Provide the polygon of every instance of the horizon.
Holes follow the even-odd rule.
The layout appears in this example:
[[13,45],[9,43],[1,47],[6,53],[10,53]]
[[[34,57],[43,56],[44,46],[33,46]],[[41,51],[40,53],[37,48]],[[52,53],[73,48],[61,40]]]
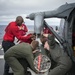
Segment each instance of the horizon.
[[[45,20],[48,24],[48,25],[52,26],[51,25],[55,26],[53,25],[58,26],[60,25],[60,20],[62,19],[58,18],[48,18],[50,19],[45,19]],[[28,25],[34,25],[34,20],[24,19],[25,23],[23,24]],[[7,25],[11,22],[16,21],[14,20],[7,21],[7,19],[2,22],[0,22],[0,25]]]

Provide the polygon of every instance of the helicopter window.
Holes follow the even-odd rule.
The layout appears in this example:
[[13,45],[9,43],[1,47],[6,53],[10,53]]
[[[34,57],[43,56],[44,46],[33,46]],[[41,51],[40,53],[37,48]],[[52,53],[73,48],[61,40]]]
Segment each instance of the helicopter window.
[[50,19],[45,19],[49,26],[50,25],[54,30],[55,31],[58,33],[60,22],[60,18],[48,18]]
[[64,27],[65,19],[61,19],[60,21],[59,30],[59,36],[62,38],[64,38]]

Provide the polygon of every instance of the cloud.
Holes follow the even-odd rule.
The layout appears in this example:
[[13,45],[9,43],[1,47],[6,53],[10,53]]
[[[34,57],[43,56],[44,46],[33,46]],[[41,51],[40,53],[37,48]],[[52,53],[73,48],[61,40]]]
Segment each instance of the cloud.
[[[1,11],[0,11],[1,12],[0,14],[2,15],[2,14],[5,15],[7,13],[7,16],[9,14],[10,15],[10,14],[17,14],[18,13],[20,14],[20,13],[23,13],[23,14],[28,11],[28,12],[35,11],[35,10],[38,10],[42,8],[42,6],[44,6],[45,5],[45,2],[43,2],[43,0],[40,1],[40,0],[1,0],[1,2],[0,2],[0,9]],[[4,12],[3,11],[4,11]],[[2,12],[3,12],[3,13]]]
[[[0,0],[0,23],[6,21],[4,22],[8,21],[7,22],[14,20],[15,20],[16,16],[20,15],[24,17],[25,20],[25,16],[29,14],[34,12],[47,11],[53,10],[60,6],[61,5],[65,4],[66,2],[71,3],[75,2],[74,0],[65,0],[67,1],[63,0]],[[32,21],[30,22],[29,20],[29,23],[32,23]],[[28,25],[28,20],[26,20],[27,22]]]
[[65,4],[65,2],[68,2],[66,1],[71,2],[73,1],[71,0],[65,0],[67,1],[61,0],[62,1],[58,0],[0,0],[0,15],[7,15],[14,14],[12,15],[18,14],[22,14],[27,13],[25,14],[39,11],[44,11],[48,10],[46,11],[51,10],[63,4]]

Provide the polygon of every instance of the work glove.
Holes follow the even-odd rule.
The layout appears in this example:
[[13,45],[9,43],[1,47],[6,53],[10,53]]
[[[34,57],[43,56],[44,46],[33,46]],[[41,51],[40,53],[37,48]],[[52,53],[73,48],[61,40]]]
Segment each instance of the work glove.
[[33,34],[31,34],[30,38],[32,39],[30,40],[35,40],[36,38],[37,37]]

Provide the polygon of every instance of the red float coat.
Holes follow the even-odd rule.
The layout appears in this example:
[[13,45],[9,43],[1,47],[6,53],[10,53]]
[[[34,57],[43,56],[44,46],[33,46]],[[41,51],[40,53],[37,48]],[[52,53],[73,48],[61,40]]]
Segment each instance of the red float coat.
[[10,23],[9,24],[6,28],[5,30],[5,34],[3,38],[4,41],[7,41],[14,42],[15,37],[19,40],[25,40],[23,41],[27,40],[25,41],[30,40],[30,36],[22,36],[25,35],[28,30],[26,26],[27,25],[22,24],[21,26],[18,26],[16,22],[12,22]]
[[45,34],[52,34],[52,33],[48,28],[44,28],[43,31]]

